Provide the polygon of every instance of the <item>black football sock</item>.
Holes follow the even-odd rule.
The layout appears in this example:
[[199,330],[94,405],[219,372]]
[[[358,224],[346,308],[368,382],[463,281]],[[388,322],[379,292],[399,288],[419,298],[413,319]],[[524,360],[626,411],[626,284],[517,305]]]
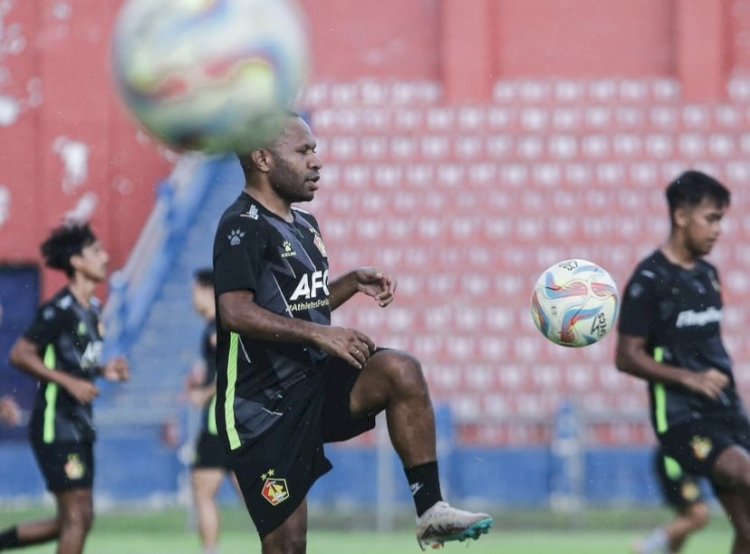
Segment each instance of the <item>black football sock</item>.
[[18,530],[16,526],[14,526],[0,532],[0,550],[2,550],[19,547]]
[[437,502],[442,500],[437,460],[412,467],[405,467],[404,469],[416,507],[417,516],[420,516]]

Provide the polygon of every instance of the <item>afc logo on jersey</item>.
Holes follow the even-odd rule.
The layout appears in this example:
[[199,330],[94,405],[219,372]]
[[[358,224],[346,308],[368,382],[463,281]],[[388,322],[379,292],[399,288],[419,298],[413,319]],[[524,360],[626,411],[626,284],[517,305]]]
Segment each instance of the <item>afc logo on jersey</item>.
[[103,341],[91,341],[87,346],[81,357],[81,366],[83,370],[100,367],[102,365]]
[[328,270],[323,271],[315,271],[312,273],[306,273],[302,275],[290,299],[292,301],[296,301],[300,299],[308,300],[318,298],[319,295],[326,297],[329,295],[328,282]]

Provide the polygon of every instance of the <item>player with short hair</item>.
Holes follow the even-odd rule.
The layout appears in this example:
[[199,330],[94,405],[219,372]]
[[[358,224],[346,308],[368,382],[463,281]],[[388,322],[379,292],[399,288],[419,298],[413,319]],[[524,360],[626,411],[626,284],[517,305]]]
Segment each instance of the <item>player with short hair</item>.
[[41,305],[31,326],[13,347],[10,357],[11,363],[38,380],[40,384],[29,427],[31,445],[49,491],[56,497],[57,515],[54,519],[21,524],[0,532],[0,550],[22,547],[57,540],[59,554],[80,554],[94,519],[92,492],[94,473],[93,445],[95,437],[91,403],[100,393],[93,380],[100,376],[115,381],[125,381],[129,375],[127,362],[122,358],[115,358],[105,365],[102,360],[103,329],[100,319],[101,305],[94,295],[96,285],[105,280],[109,256],[88,225],[78,223],[55,228],[40,248],[47,266],[65,272],[69,283],[51,299]]
[[665,189],[671,224],[669,240],[638,265],[626,288],[621,307],[616,363],[619,370],[648,381],[652,424],[665,454],[677,461],[686,472],[709,479],[735,530],[733,554],[750,554],[750,426],[737,391],[730,358],[722,341],[720,326],[723,304],[718,270],[705,260],[720,236],[722,220],[730,203],[730,194],[726,187],[715,179],[698,171],[688,171],[679,176]]
[[661,448],[657,447],[654,452],[653,458],[654,468],[664,501],[675,513],[675,517],[669,524],[657,528],[635,546],[634,554],[672,554],[681,552],[687,540],[690,536],[706,526],[710,518],[709,508],[704,498],[697,478],[684,470],[676,460],[664,454]]
[[213,269],[203,268],[195,271],[192,293],[194,308],[205,321],[201,342],[202,364],[199,378],[192,377],[188,384],[189,399],[194,406],[201,408],[201,426],[195,447],[195,456],[191,469],[191,482],[199,533],[203,548],[204,554],[217,554],[220,520],[216,498],[225,477],[231,474],[227,452],[218,434],[215,415],[216,387],[216,326]]
[[376,413],[385,410],[391,441],[403,464],[418,514],[417,537],[420,545],[442,545],[445,541],[474,539],[487,532],[493,521],[487,514],[459,511],[442,500],[437,467],[434,415],[427,386],[418,360],[402,352],[378,348],[364,332],[330,325],[330,313],[359,292],[371,297],[383,308],[391,304],[397,283],[386,274],[373,268],[361,268],[329,282],[327,253],[317,220],[309,213],[291,206],[314,198],[322,164],[316,153],[316,141],[307,123],[298,114],[288,114],[282,134],[270,145],[239,156],[246,180],[245,190],[223,214],[214,241],[214,269],[217,299],[217,421],[248,509],[260,535],[263,554],[297,554],[306,552],[307,490],[332,467],[324,454],[324,442],[347,440],[374,427]]

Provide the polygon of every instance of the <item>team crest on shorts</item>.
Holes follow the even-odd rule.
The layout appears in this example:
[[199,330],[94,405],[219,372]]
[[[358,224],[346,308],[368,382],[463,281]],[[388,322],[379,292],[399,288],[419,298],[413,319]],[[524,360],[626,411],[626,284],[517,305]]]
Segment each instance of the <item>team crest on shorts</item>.
[[286,480],[282,478],[275,477],[275,470],[269,469],[266,473],[262,474],[261,478],[264,482],[261,493],[264,498],[273,506],[277,505],[288,499],[290,496]]
[[78,454],[70,454],[64,467],[65,474],[69,480],[76,480],[80,479],[84,476],[86,468],[84,464],[80,460]]
[[713,447],[711,439],[707,437],[694,436],[690,443],[695,458],[699,460],[705,460],[712,450]]

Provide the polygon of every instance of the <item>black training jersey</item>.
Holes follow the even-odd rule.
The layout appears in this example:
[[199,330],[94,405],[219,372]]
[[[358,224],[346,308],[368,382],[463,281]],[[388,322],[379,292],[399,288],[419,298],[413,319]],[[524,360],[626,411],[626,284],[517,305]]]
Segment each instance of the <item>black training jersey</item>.
[[[211,321],[206,324],[203,332],[201,342],[201,351],[206,370],[202,385],[204,387],[208,387],[214,384],[216,379],[216,321]],[[217,431],[215,413],[216,396],[214,395],[208,403],[204,407],[202,411],[201,424],[201,431],[216,435]]]
[[[66,287],[38,309],[35,319],[30,328],[24,333],[24,337],[38,346],[40,355],[49,369],[67,373],[75,377],[92,381],[99,374],[102,363],[102,331],[100,327],[101,306],[98,300],[92,299],[90,308],[83,308]],[[63,388],[54,383],[40,383],[30,423],[30,433],[33,439],[44,443],[65,442],[84,443],[93,442],[95,438],[91,404],[81,404]]]
[[741,403],[736,391],[730,359],[721,339],[720,324],[722,313],[721,286],[716,268],[704,260],[698,260],[694,268],[689,270],[670,262],[658,249],[638,265],[626,288],[621,307],[619,330],[621,334],[647,338],[647,351],[658,361],[696,372],[701,372],[713,368],[723,372],[729,377],[730,383],[719,400],[715,401],[681,387],[651,382],[649,387],[652,410],[652,422],[657,433],[664,433],[670,426],[706,415],[742,411]]
[[[214,243],[214,270],[216,295],[235,290],[253,290],[256,305],[284,317],[301,319],[325,325],[330,324],[327,257],[317,222],[311,214],[297,209],[293,210],[294,221],[290,223],[273,214],[247,194],[243,193],[225,212],[220,221]],[[278,408],[286,390],[306,378],[307,374],[327,358],[325,353],[311,345],[260,341],[225,331],[217,316],[217,422],[220,433],[225,435],[232,451],[248,444],[275,423],[281,415]]]

